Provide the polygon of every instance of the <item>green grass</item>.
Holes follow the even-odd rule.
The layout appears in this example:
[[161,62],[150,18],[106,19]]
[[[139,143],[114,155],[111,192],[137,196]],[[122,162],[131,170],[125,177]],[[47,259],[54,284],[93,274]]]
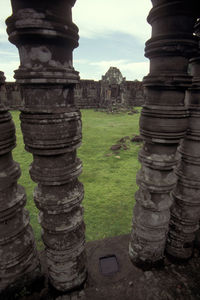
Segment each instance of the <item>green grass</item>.
[[[129,115],[127,113],[109,114],[102,112],[96,112],[92,110],[82,110],[83,134],[83,138],[82,145],[78,151],[78,155],[81,159],[83,163],[83,172],[79,179],[83,182],[85,190],[85,195],[83,203],[85,211],[84,217],[86,225],[86,241],[101,239],[107,237],[128,233],[131,229],[132,212],[134,204],[134,194],[137,189],[136,182],[136,174],[140,167],[137,157],[141,144],[129,142],[127,142],[128,150],[121,150],[115,155],[109,148],[114,144],[116,144],[118,140],[125,136],[131,137],[139,132],[139,114]],[[23,140],[20,128],[19,117],[19,112],[15,111],[12,115],[16,126],[17,146],[13,152],[14,159],[20,163],[22,174],[18,182],[25,187],[27,195],[27,208],[30,212],[31,222],[34,230],[38,248],[41,249],[43,246],[40,234],[41,230],[37,220],[37,216],[38,212],[34,204],[33,197],[33,190],[35,185],[30,178],[28,171],[30,163],[32,162],[32,155],[24,150]]]

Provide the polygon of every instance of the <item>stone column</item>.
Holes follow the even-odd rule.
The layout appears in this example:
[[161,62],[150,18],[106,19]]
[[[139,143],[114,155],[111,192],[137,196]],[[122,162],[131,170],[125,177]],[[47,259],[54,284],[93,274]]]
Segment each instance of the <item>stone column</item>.
[[[169,231],[167,247],[167,253],[176,258],[183,259],[189,259],[193,253],[193,248],[196,230],[199,228],[200,210],[200,50],[199,55],[196,57],[190,60],[190,70],[193,77],[192,86],[188,90],[186,97],[186,102],[189,112],[189,124],[186,136],[182,142],[179,149],[182,158],[177,170],[178,180],[177,185],[172,194],[174,199],[174,203],[171,210],[170,230]],[[200,24],[198,24],[196,28],[199,33]]]
[[74,106],[74,89],[79,77],[72,64],[72,50],[78,46],[78,28],[72,22],[71,10],[76,0],[28,0],[12,0],[13,15],[7,20],[9,40],[18,47],[21,65],[15,73],[15,77],[21,86],[24,105],[21,115],[21,124],[26,150],[33,154],[33,162],[30,169],[31,178],[38,184],[34,192],[34,200],[40,211],[39,217],[42,228],[42,236],[45,246],[50,282],[57,290],[66,291],[81,285],[86,280],[85,255],[84,245],[85,241],[83,215],[83,209],[80,204],[83,198],[83,187],[77,178],[81,172],[81,163],[76,154],[76,149],[81,145],[81,120],[80,111]]
[[170,194],[176,183],[176,177],[174,173],[174,169],[180,157],[176,150],[180,140],[185,134],[188,124],[188,115],[187,110],[184,105],[185,91],[191,84],[192,78],[187,71],[189,58],[194,55],[195,50],[197,46],[197,42],[193,34],[193,28],[195,21],[195,7],[198,1],[152,0],[153,6],[148,17],[148,21],[152,26],[152,38],[146,43],[145,54],[150,60],[150,73],[144,78],[143,82],[145,89],[145,104],[143,108],[140,123],[140,131],[144,141],[143,147],[139,154],[139,159],[142,165],[141,169],[137,176],[137,182],[139,189],[135,194],[136,204],[134,208],[133,223],[133,227],[129,249],[130,256],[133,262],[137,264],[143,264],[151,266],[163,260],[167,233],[169,224],[170,214],[170,208],[172,201]]
[[15,128],[10,114],[5,105],[6,96],[4,82],[5,84],[5,78],[2,72],[0,72],[0,293],[7,288],[12,288],[18,280],[25,281],[26,275],[32,279],[38,275],[39,267],[39,261],[37,255],[32,229],[29,224],[29,216],[28,212],[24,207],[26,200],[25,192],[23,187],[17,184],[17,181],[20,176],[20,166],[12,159],[12,150],[16,145]]

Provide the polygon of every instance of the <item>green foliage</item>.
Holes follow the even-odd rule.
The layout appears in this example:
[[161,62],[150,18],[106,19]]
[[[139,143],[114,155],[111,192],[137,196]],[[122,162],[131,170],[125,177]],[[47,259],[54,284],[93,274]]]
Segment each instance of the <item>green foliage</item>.
[[[117,144],[120,139],[125,136],[131,137],[139,132],[139,114],[129,115],[127,113],[111,114],[104,112],[96,112],[92,110],[82,110],[83,136],[82,145],[78,151],[78,155],[81,159],[83,163],[83,172],[79,179],[84,183],[85,195],[83,203],[85,211],[84,218],[86,225],[86,241],[101,239],[106,237],[129,233],[131,229],[132,210],[134,205],[134,194],[137,189],[136,182],[136,174],[140,167],[137,157],[141,144],[137,143],[133,143],[129,140],[126,140],[127,150],[120,149],[117,153],[113,153],[110,148],[113,144]],[[17,146],[13,152],[14,159],[20,163],[22,174],[19,183],[25,187],[27,195],[27,208],[30,213],[31,221],[34,231],[38,247],[40,250],[43,246],[41,239],[41,230],[37,220],[38,211],[34,204],[33,197],[33,190],[35,185],[30,178],[28,171],[30,163],[32,162],[32,155],[24,150],[23,140],[20,128],[19,113],[20,112],[11,112],[16,126]]]

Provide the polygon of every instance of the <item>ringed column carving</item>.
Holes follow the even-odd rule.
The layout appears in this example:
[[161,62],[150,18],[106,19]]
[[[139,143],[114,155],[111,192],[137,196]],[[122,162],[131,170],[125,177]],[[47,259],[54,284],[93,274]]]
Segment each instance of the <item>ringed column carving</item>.
[[181,139],[185,134],[188,124],[188,112],[184,105],[185,91],[191,84],[192,78],[187,71],[189,58],[194,55],[197,47],[197,42],[193,34],[193,28],[195,21],[194,13],[196,4],[196,1],[180,1],[152,0],[153,6],[147,20],[152,26],[152,38],[146,42],[145,54],[150,60],[150,73],[144,78],[143,82],[145,90],[145,104],[142,111],[140,122],[140,131],[144,141],[143,147],[139,154],[139,159],[142,165],[141,169],[137,175],[137,183],[140,187],[135,196],[136,202],[133,215],[133,226],[129,248],[130,257],[134,263],[138,264],[153,265],[163,260],[167,234],[169,225],[170,215],[170,209],[172,202],[170,194],[175,185],[177,180],[174,171],[176,165],[181,156],[177,153],[177,147]]
[[[200,209],[200,47],[198,56],[190,60],[190,68],[192,76],[193,76],[192,87],[188,89],[186,97],[186,102],[189,112],[189,123],[187,133],[181,143],[179,150],[181,154],[181,160],[177,170],[178,181],[175,189],[172,194],[174,199],[173,205],[171,209],[171,216],[167,246],[166,249],[167,253],[174,257],[181,259],[187,259],[191,257],[193,253],[194,242],[195,238],[195,232],[199,229]],[[198,22],[196,28],[198,35],[200,26]]]
[[15,73],[15,77],[21,86],[24,105],[21,115],[21,124],[26,150],[33,154],[33,162],[30,169],[31,178],[38,184],[34,192],[34,200],[40,211],[39,218],[42,229],[42,236],[45,246],[50,282],[57,290],[66,291],[80,286],[86,280],[85,253],[85,227],[83,219],[83,210],[81,203],[83,196],[83,186],[77,178],[81,172],[81,161],[77,158],[76,149],[81,145],[81,118],[80,111],[74,106],[74,88],[79,78],[72,64],[72,50],[78,46],[78,28],[72,21],[72,15],[71,10],[76,0],[46,0],[42,1],[34,0],[25,1],[19,0],[12,0],[13,15],[7,21],[9,40],[18,47],[21,65]]
[[28,276],[32,279],[40,273],[39,263],[32,229],[29,223],[29,216],[28,211],[24,208],[26,201],[26,197],[24,188],[16,183],[21,174],[19,164],[12,160],[12,149],[16,146],[15,127],[10,114],[5,104],[6,102],[6,95],[4,87],[5,79],[3,72],[0,72],[0,293],[9,287],[10,289],[19,280],[25,280],[24,276]]

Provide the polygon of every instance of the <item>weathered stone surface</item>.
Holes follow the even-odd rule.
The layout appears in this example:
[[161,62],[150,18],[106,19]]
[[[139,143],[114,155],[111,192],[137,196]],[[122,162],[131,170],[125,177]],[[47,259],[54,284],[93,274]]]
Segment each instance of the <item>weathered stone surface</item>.
[[109,69],[104,76],[102,76],[101,84],[100,97],[100,107],[112,109],[112,107],[117,105],[118,106],[125,105],[125,100],[123,96],[123,85],[125,81],[125,79],[122,75],[119,69],[115,67],[110,67]]
[[139,143],[143,142],[143,138],[139,135],[135,135],[131,140],[133,142],[141,142]]
[[80,80],[76,85],[74,91],[75,104],[80,108],[83,109],[99,108],[100,106],[100,97],[101,81],[87,80]]
[[125,81],[125,77],[123,77],[119,69],[115,67],[110,67],[108,71],[106,72],[104,76],[102,76],[102,81],[105,82],[106,82],[111,85],[115,84],[119,85],[120,84],[124,81]]
[[144,103],[144,99],[142,83],[138,81],[126,81],[126,77],[123,77],[119,69],[115,67],[110,67],[104,76],[102,76],[102,80],[100,82],[100,86],[99,107],[107,108],[118,107],[125,107],[140,106]]
[[[109,92],[111,96],[111,87],[108,82],[89,80],[81,80],[75,85],[74,92],[74,100],[77,107],[82,109],[101,108],[106,108],[110,101],[105,106],[105,97]],[[120,85],[116,84],[113,88],[113,96],[109,99],[112,103],[116,104],[116,100],[120,106],[123,101],[123,106],[127,107],[140,106],[144,104],[144,99],[142,82],[138,81],[123,81],[123,88],[120,88]],[[5,86],[8,96],[8,105],[9,109],[22,109],[24,105],[23,100],[18,84],[15,82],[7,82]],[[131,114],[137,111],[132,110]]]
[[10,110],[18,110],[22,108],[23,107],[22,96],[21,98],[20,88],[16,82],[5,82],[5,86],[7,95],[7,106],[9,109]]
[[44,241],[50,282],[57,290],[64,291],[76,288],[86,280],[85,255],[84,245],[85,241],[84,233],[85,227],[83,220],[83,209],[80,204],[83,198],[83,187],[77,178],[81,172],[81,163],[75,153],[81,142],[81,118],[79,110],[74,105],[74,88],[79,79],[78,74],[74,69],[72,63],[72,50],[78,46],[78,28],[72,22],[71,9],[75,2],[74,0],[43,1],[33,0],[28,1],[12,0],[13,15],[7,20],[9,40],[17,46],[19,51],[21,64],[15,75],[17,83],[21,85],[22,100],[24,104],[21,115],[21,125],[26,149],[33,154],[33,162],[30,169],[31,178],[38,184],[34,192],[34,200],[40,211],[39,220],[42,227],[42,237]]
[[200,49],[197,57],[190,60],[190,71],[193,78],[192,83],[192,87],[187,90],[186,102],[189,112],[189,123],[187,133],[181,143],[179,150],[181,154],[181,161],[177,169],[178,182],[176,188],[173,192],[174,203],[171,210],[171,215],[170,228],[168,238],[167,248],[166,249],[168,254],[180,259],[189,259],[193,253],[195,234],[196,230],[199,228],[200,208],[200,162],[200,55]]
[[123,147],[122,146],[121,144],[114,144],[116,145],[112,145],[110,149],[110,150],[115,151],[119,150]]
[[148,17],[148,21],[152,26],[152,38],[146,43],[145,54],[150,60],[150,73],[145,77],[143,82],[145,90],[145,104],[141,114],[140,125],[140,133],[144,140],[143,149],[139,152],[139,157],[142,167],[137,176],[137,182],[139,186],[139,191],[135,194],[136,201],[136,205],[134,209],[133,226],[129,250],[130,256],[134,263],[154,265],[163,259],[170,217],[170,207],[172,203],[171,192],[175,186],[177,180],[174,172],[174,168],[179,160],[181,155],[177,153],[177,147],[180,140],[184,136],[188,126],[188,114],[187,109],[184,105],[185,94],[185,90],[192,85],[192,77],[187,73],[188,65],[188,60],[196,53],[197,47],[197,40],[193,33],[193,29],[196,19],[195,5],[197,5],[197,1],[164,1],[153,1],[153,7]]
[[19,165],[12,159],[12,150],[16,144],[15,129],[14,124],[5,104],[6,96],[4,82],[5,79],[2,72],[0,72],[0,299],[1,297],[1,292],[7,288],[11,288],[16,281],[25,276],[29,275],[34,277],[34,273],[39,272],[39,262],[36,249],[33,233],[29,223],[29,215],[27,211],[24,207],[26,202],[26,197],[24,188],[16,183],[21,174]]

